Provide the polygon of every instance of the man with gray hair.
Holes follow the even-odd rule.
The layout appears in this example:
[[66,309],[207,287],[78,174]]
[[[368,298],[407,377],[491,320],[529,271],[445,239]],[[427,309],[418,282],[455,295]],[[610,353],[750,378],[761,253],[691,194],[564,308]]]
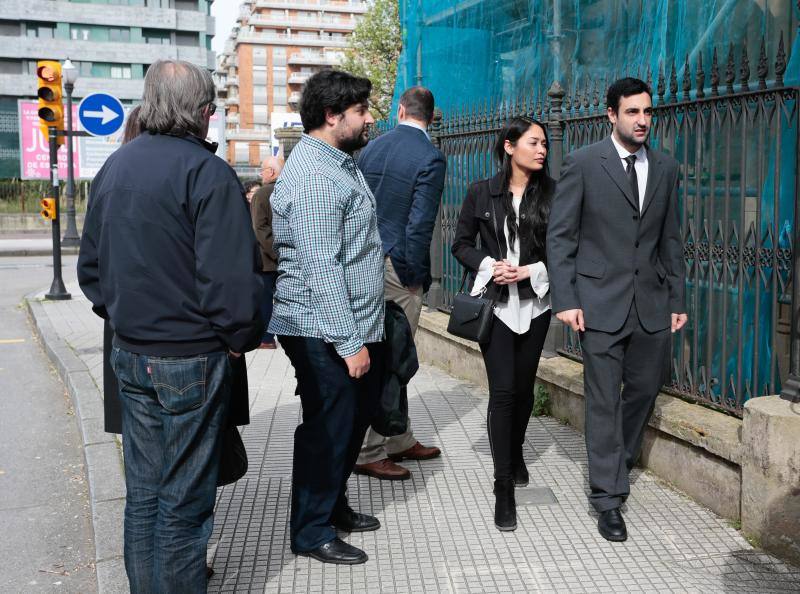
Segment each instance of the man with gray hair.
[[187,62],[167,60],[154,63],[147,72],[140,115],[142,134],[113,153],[93,181],[78,263],[79,284],[98,315],[109,321],[115,335],[110,359],[120,387],[124,460],[127,491],[124,532],[125,564],[132,592],[206,592],[206,547],[211,534],[223,429],[228,426],[233,361],[258,345],[263,327],[259,312],[262,293],[257,248],[242,187],[232,169],[214,154],[214,146],[204,140],[214,109],[214,85],[208,72]]

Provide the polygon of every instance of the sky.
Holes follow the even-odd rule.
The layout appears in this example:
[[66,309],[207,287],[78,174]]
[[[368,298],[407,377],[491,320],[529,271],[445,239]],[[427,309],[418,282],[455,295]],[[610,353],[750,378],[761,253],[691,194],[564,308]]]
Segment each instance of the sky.
[[219,54],[224,48],[225,43],[236,20],[239,10],[240,0],[215,0],[211,7],[211,14],[215,17],[216,21],[215,26],[216,34],[212,41],[212,49]]

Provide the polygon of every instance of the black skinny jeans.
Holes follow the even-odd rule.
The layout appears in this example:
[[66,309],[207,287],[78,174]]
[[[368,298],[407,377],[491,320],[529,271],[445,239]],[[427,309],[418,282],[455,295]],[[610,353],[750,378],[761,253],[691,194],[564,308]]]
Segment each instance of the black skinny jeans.
[[533,391],[538,365],[551,318],[551,312],[547,311],[531,321],[531,328],[521,336],[510,330],[498,317],[494,319],[489,341],[480,345],[486,368],[490,393],[487,424],[496,480],[512,479],[513,464],[522,461],[522,448],[534,401]]

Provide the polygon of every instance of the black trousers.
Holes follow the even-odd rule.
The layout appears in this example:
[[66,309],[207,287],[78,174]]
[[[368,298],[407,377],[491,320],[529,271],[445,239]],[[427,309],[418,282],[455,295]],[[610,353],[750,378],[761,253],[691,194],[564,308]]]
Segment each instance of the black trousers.
[[629,472],[638,458],[645,429],[664,378],[664,363],[670,343],[670,328],[651,333],[642,327],[633,303],[627,319],[620,331],[609,333],[587,329],[581,336],[584,367],[584,386],[586,411],[585,432],[589,468],[590,502],[597,512],[618,508],[630,493]]
[[383,343],[367,344],[371,362],[370,371],[360,379],[354,379],[349,376],[345,362],[336,352],[333,346],[320,339],[280,335],[279,340],[295,369],[302,406],[303,420],[295,431],[290,522],[291,549],[295,552],[307,552],[334,539],[337,535],[331,523],[332,514],[347,505],[346,486],[358,456],[381,385],[383,358]]
[[522,448],[534,401],[533,391],[538,365],[552,314],[548,311],[532,320],[529,331],[520,335],[513,332],[498,317],[494,319],[489,341],[480,345],[486,368],[490,394],[487,418],[488,431],[494,466],[495,480],[511,479],[514,462],[522,461]]

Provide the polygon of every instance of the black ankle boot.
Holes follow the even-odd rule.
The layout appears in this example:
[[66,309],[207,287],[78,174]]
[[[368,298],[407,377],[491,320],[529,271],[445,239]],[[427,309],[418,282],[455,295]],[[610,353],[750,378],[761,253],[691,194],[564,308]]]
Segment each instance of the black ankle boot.
[[495,524],[498,529],[502,531],[511,531],[515,530],[517,526],[516,517],[516,509],[514,489],[514,479],[506,479],[504,480],[495,480],[494,487],[494,493],[496,497],[495,508]]
[[512,472],[514,485],[517,487],[526,487],[529,483],[529,473],[525,464],[524,460],[520,458],[520,459],[514,462],[513,465]]

